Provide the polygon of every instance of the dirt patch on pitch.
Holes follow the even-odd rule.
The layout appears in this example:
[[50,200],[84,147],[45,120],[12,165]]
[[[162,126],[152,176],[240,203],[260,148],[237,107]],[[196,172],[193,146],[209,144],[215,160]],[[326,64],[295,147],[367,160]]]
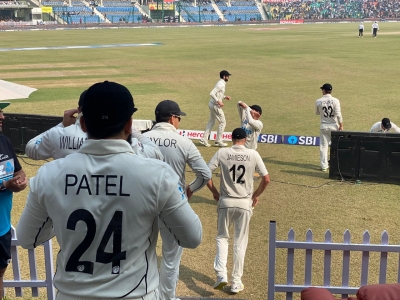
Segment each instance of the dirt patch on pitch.
[[277,27],[279,28],[248,28],[244,30],[262,31],[268,31],[283,30],[287,30],[291,28],[281,28]]

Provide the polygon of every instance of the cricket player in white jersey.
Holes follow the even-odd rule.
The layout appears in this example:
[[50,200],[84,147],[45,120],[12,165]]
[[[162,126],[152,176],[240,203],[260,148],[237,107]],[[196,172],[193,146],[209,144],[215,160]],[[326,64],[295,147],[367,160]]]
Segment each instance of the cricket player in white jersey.
[[378,29],[379,31],[379,26],[376,20],[372,25],[372,37],[376,38],[377,34]]
[[363,37],[364,27],[363,23],[362,21],[359,25],[358,30],[359,28],[359,33],[358,37],[360,38],[361,37],[362,38]]
[[387,118],[383,118],[381,122],[378,122],[373,125],[370,130],[370,132],[385,133],[392,131],[395,131],[396,133],[400,133],[400,128],[395,124],[390,121],[391,120]]
[[[85,90],[81,95],[78,104],[78,108],[65,111],[62,122],[56,126],[44,132],[30,140],[27,144],[25,150],[26,155],[31,158],[36,160],[53,158],[54,159],[63,158],[68,155],[77,152],[87,138],[87,134],[82,131],[80,123],[81,109],[83,99],[86,92]],[[143,136],[138,130],[132,130],[132,135],[129,139],[134,152],[140,156],[152,158],[163,159],[162,155],[158,148],[147,138]],[[73,116],[77,113],[77,117]]]
[[131,145],[127,142],[132,130],[132,115],[135,110],[132,96],[127,88],[116,83],[107,81],[95,84],[89,88],[83,101],[81,122],[82,130],[88,134],[88,140],[83,143],[78,152],[45,164],[30,182],[30,192],[23,212],[17,227],[17,236],[22,247],[31,249],[56,236],[61,248],[57,258],[57,271],[53,282],[58,291],[57,300],[134,299],[157,300],[159,280],[156,251],[158,232],[158,219],[163,221],[182,247],[194,248],[199,245],[202,235],[201,222],[188,203],[184,192],[179,182],[179,178],[169,165],[159,160],[140,157],[133,152]]
[[200,142],[204,146],[208,147],[212,146],[208,143],[208,139],[211,131],[217,120],[219,122],[215,144],[215,146],[224,147],[228,145],[222,141],[222,135],[226,125],[226,121],[224,113],[222,109],[224,105],[223,100],[229,100],[232,98],[229,96],[225,96],[225,89],[226,83],[231,75],[228,71],[224,70],[220,72],[220,79],[214,88],[210,93],[211,98],[208,105],[210,112],[209,120],[206,126],[206,129]]
[[[150,138],[160,149],[164,157],[164,161],[170,165],[179,177],[180,185],[185,188],[186,194],[188,199],[197,191],[204,187],[211,178],[211,172],[198,150],[192,141],[180,135],[176,130],[179,126],[180,121],[182,116],[186,116],[186,113],[182,112],[178,104],[171,100],[163,100],[156,106],[155,113],[156,123],[152,130],[143,134]],[[160,221],[160,232],[162,240],[162,257],[160,269],[160,284],[159,288],[160,296],[160,300],[173,300],[178,299],[175,292],[179,276],[179,267],[183,249],[178,243],[174,235],[170,231],[167,225]],[[185,175],[186,163],[191,168],[196,175],[196,179],[186,186]]]
[[[241,128],[237,128],[232,133],[233,146],[229,148],[220,149],[212,158],[208,165],[212,172],[219,167],[221,171],[220,194],[211,180],[207,183],[207,186],[213,194],[213,198],[218,202],[218,232],[216,240],[217,247],[217,251],[214,263],[214,268],[218,279],[214,285],[214,289],[221,289],[228,283],[227,268],[229,229],[230,225],[234,225],[234,247],[232,277],[231,293],[237,293],[243,290],[244,286],[241,279],[243,272],[245,254],[248,242],[249,228],[249,223],[253,212],[252,208],[256,206],[259,200],[259,197],[266,188],[270,180],[269,176],[261,157],[257,151],[245,147],[246,139],[246,132]],[[258,172],[261,177],[261,181],[256,191],[253,191],[253,175],[254,171]]]
[[329,167],[328,160],[328,150],[329,144],[331,140],[331,131],[343,130],[343,121],[340,104],[339,100],[331,96],[332,88],[332,84],[326,83],[320,88],[322,91],[323,97],[317,100],[315,108],[316,115],[320,115],[320,165],[323,172],[327,171]]
[[246,145],[245,143],[246,148],[252,149],[256,150],[258,142],[259,136],[263,127],[263,123],[259,120],[262,114],[262,110],[260,106],[256,105],[249,106],[240,100],[238,103],[238,109],[241,122],[241,128],[245,129],[246,135]]

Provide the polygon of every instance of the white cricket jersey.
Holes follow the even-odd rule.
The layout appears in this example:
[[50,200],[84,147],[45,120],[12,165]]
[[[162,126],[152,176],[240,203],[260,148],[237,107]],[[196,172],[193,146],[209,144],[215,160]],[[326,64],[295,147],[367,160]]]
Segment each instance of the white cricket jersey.
[[378,23],[373,23],[372,26],[372,28],[376,28],[379,29],[379,27]]
[[316,114],[321,116],[321,128],[324,128],[325,125],[329,125],[341,123],[343,122],[341,111],[340,103],[338,99],[331,96],[331,94],[326,94],[316,101]]
[[383,129],[382,128],[382,122],[377,122],[371,127],[370,132],[377,132],[381,133],[390,132],[396,131],[394,132],[400,133],[400,129],[397,125],[392,122],[391,123],[391,128],[389,130]]
[[[72,153],[76,153],[87,139],[87,134],[82,131],[79,120],[78,118],[75,124],[65,127],[61,123],[30,140],[27,144],[25,150],[26,155],[31,158],[36,160],[53,158],[54,159],[63,158]],[[157,147],[148,139],[144,137],[136,130],[132,130],[132,148],[136,154],[145,157],[154,158],[162,160],[163,158],[161,153]]]
[[[268,174],[268,172],[259,153],[255,150],[246,148],[245,146],[239,145],[234,145],[229,148],[223,148],[217,151],[210,161],[208,167],[213,171],[219,167],[221,172],[220,193],[219,207],[223,208],[230,207],[241,207],[245,209],[251,209],[251,198],[253,194],[253,175],[256,170],[262,177]],[[246,198],[247,201],[238,201]]]
[[359,25],[359,30],[364,30],[364,25],[362,24]]
[[191,140],[181,136],[173,125],[165,122],[161,122],[156,124],[151,131],[144,133],[144,135],[154,142],[156,146],[158,146],[164,157],[164,161],[170,165],[175,171],[178,176],[179,176],[181,185],[184,187],[186,186],[185,175],[186,162],[196,175],[196,179],[190,183],[190,190],[194,192],[204,187],[211,178],[211,172],[201,155],[199,151]]
[[159,282],[156,251],[158,232],[158,218],[163,221],[182,247],[194,248],[199,245],[202,235],[201,222],[188,203],[183,188],[179,183],[179,178],[168,164],[158,160],[140,157],[133,153],[131,146],[124,140],[90,140],[83,144],[79,151],[64,158],[52,161],[41,167],[35,177],[30,179],[30,190],[27,202],[17,227],[17,236],[22,247],[31,249],[50,239],[55,235],[60,246],[60,251],[57,256],[57,271],[54,278],[54,285],[62,293],[74,299],[105,298],[120,298],[129,299],[141,297],[157,289]]
[[[246,145],[245,143],[246,148],[257,150],[258,139],[260,134],[263,127],[263,123],[259,120],[255,120],[250,113],[252,109],[251,108],[247,106],[246,110],[238,104],[238,108],[239,114],[241,121],[241,128],[245,130],[246,134]],[[239,103],[241,102],[240,100]]]
[[220,101],[222,102],[225,97],[225,90],[226,82],[222,79],[220,79],[217,83],[214,88],[210,93],[211,98],[210,101],[213,105],[218,105],[219,108],[219,106],[217,102]]

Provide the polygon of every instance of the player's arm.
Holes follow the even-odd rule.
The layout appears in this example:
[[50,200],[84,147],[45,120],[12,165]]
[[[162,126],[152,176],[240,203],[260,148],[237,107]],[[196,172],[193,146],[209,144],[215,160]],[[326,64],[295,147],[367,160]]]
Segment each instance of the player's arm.
[[244,105],[248,106],[244,103],[245,102],[240,101],[239,100],[237,105],[239,116],[241,121],[241,125],[242,127],[242,122],[244,121],[246,117],[244,109]]
[[319,107],[319,103],[317,100],[315,106],[315,111],[316,115],[320,115]]
[[53,134],[60,128],[64,128],[63,122],[35,137],[28,142],[25,149],[25,152],[27,156],[35,160],[48,159],[53,157],[54,151],[52,146],[52,142],[60,142],[58,141],[54,141]]
[[248,106],[245,110],[247,120],[248,120],[249,125],[255,129],[257,131],[261,131],[263,126],[262,122],[259,120],[255,120],[251,114],[251,108],[249,107]]
[[19,221],[16,229],[19,242],[22,247],[28,249],[32,249],[50,239],[54,236],[53,223],[48,214],[44,205],[39,198],[38,187],[43,185],[44,178],[42,177],[43,167],[39,169],[36,177],[30,179],[30,191],[28,195],[27,201]]
[[5,188],[10,191],[13,192],[19,192],[25,189],[27,185],[27,180],[26,175],[20,164],[14,149],[10,140],[8,138],[6,139],[9,150],[9,152],[13,154],[12,155],[14,163],[14,173],[12,178],[7,180],[8,179],[4,179],[2,182]]
[[214,104],[218,105],[221,107],[223,107],[223,102],[220,100],[219,99],[218,95],[220,94],[222,95],[221,99],[226,99],[230,100],[230,97],[223,94],[223,84],[220,82],[218,82],[214,88],[210,93],[210,95],[214,102]]
[[187,195],[189,200],[193,193],[199,190],[204,187],[211,178],[211,172],[196,146],[190,141],[187,154],[188,152],[187,162],[189,166],[196,175],[195,180],[190,183],[187,188]]
[[392,127],[390,127],[398,133],[400,133],[400,129],[397,125],[392,122],[391,123]]
[[169,165],[165,164],[164,170],[160,170],[162,180],[159,192],[160,197],[165,198],[158,202],[164,204],[160,208],[159,218],[165,225],[176,239],[179,245],[185,248],[195,248],[200,244],[202,237],[202,225],[200,219],[190,206],[184,193],[182,187],[179,186],[179,178]]
[[254,193],[253,192],[252,199],[253,201],[252,206],[254,207],[258,204],[259,198],[259,197],[265,190],[270,181],[270,178],[267,170],[264,164],[260,155],[256,151],[256,171],[260,174],[261,178],[261,181],[258,187]]
[[165,159],[164,158],[161,152],[155,143],[151,141],[148,137],[144,135],[136,129],[132,128],[132,140],[131,145],[134,152],[140,156],[157,159],[162,161]]
[[341,112],[340,102],[337,100],[336,99],[334,109],[334,113],[338,121],[339,125],[339,130],[343,130],[343,118]]
[[[370,132],[378,132],[378,130],[381,126],[381,122],[380,122],[376,123],[371,127]],[[379,127],[377,127],[377,125],[378,123]]]
[[[216,170],[219,166],[219,155],[220,151],[217,151],[208,164],[208,167],[211,171],[212,172]],[[219,201],[219,199],[220,195],[213,182],[211,178],[207,183],[207,185],[208,189],[212,192],[214,200]]]

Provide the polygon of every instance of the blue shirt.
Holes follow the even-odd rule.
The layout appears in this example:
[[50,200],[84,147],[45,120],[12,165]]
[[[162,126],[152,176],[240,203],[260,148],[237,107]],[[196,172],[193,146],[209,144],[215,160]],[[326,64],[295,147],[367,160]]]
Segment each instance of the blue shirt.
[[[22,169],[20,165],[10,140],[5,136],[0,134],[0,180],[6,181],[13,177],[14,173],[19,171]],[[12,199],[13,193],[8,190],[0,191],[0,236],[2,236],[10,230],[11,226],[11,219]]]

